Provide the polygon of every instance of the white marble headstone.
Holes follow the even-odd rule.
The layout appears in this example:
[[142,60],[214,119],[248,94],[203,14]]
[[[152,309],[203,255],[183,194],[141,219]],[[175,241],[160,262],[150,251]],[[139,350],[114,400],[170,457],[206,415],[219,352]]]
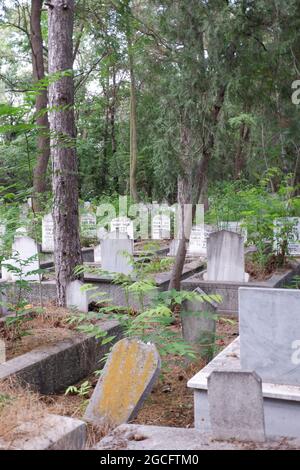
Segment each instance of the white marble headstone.
[[120,232],[119,233],[127,234],[130,239],[133,240],[134,238],[134,232],[133,221],[130,219],[126,217],[120,217],[113,219],[111,222],[111,232],[114,233]]
[[292,289],[256,288],[239,288],[239,318],[240,340],[240,353],[241,365],[243,369],[253,370],[258,373],[264,382],[280,384],[300,386],[300,290]]
[[49,252],[54,252],[54,227],[53,218],[51,213],[45,215],[42,220],[42,251],[46,253]]
[[197,226],[193,226],[191,232],[189,244],[188,249],[188,254],[193,256],[207,256],[207,239],[210,233],[212,233],[213,229],[211,226],[205,225],[199,225]]
[[207,271],[206,280],[211,281],[226,281],[244,282],[248,279],[245,272],[244,241],[242,236],[234,232],[223,230],[222,231],[214,232],[209,235],[207,243]]
[[90,212],[86,212],[81,215],[80,220],[81,231],[83,236],[89,239],[93,239],[97,237],[96,215]]
[[[36,242],[31,238],[27,236],[16,237],[12,246],[12,256],[18,259],[12,259],[10,264],[14,265],[18,268],[22,269],[23,274],[22,279],[29,281],[35,281],[39,280],[39,274],[29,274],[30,272],[35,271],[39,269],[38,250]],[[19,275],[15,273],[11,273],[12,281],[19,280]],[[25,264],[21,262],[26,262],[26,266]]]
[[171,228],[170,215],[164,214],[156,214],[152,219],[152,239],[160,240],[161,239],[170,239]]
[[127,234],[115,232],[110,234],[108,238],[102,240],[101,245],[101,259],[102,269],[109,272],[113,273],[130,274],[133,270],[132,262],[130,258],[133,256],[134,246],[133,241],[128,238]]
[[[289,230],[291,230],[288,236],[288,244],[289,254],[292,256],[300,257],[300,218],[294,217],[288,217],[286,218],[278,219],[274,221],[274,234],[275,238],[274,243],[274,248],[277,249],[278,247],[278,242],[280,242],[280,232],[284,226],[288,226]],[[276,233],[277,235],[279,239],[276,238]]]

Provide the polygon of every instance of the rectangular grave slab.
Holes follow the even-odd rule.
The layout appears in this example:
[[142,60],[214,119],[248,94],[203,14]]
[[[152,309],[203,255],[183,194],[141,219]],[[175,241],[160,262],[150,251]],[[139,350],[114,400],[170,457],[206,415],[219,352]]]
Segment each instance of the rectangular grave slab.
[[265,428],[262,389],[262,382],[259,376],[253,372],[241,371],[233,371],[213,371],[208,378],[208,396],[210,419],[213,438],[221,440],[229,440],[265,442]]
[[82,421],[69,417],[53,415],[47,415],[35,422],[25,422],[16,429],[16,438],[8,444],[0,439],[0,450],[84,450],[86,443],[86,424]]
[[300,291],[291,289],[279,289],[239,288],[239,297],[240,334],[241,344],[241,367],[256,371],[265,382],[300,386]]

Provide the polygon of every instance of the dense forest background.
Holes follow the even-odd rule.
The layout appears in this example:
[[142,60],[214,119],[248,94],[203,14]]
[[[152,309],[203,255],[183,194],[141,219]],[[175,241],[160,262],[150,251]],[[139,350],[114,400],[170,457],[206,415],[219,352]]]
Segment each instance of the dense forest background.
[[[299,108],[292,102],[293,82],[299,77],[300,61],[300,3],[296,0],[253,0],[128,1],[99,1],[81,0],[76,3],[73,45],[76,133],[80,181],[80,199],[85,200],[100,199],[118,194],[131,194],[134,200],[166,200],[170,203],[176,202],[179,178],[194,190],[199,197],[219,183],[235,180],[254,185],[267,174],[271,190],[277,192],[282,175],[289,175],[291,185],[296,189],[300,181]],[[22,191],[50,192],[51,169],[46,132],[40,132],[48,125],[42,110],[47,106],[48,64],[48,2],[0,0],[0,74],[1,104],[0,179],[2,197],[10,198]]]

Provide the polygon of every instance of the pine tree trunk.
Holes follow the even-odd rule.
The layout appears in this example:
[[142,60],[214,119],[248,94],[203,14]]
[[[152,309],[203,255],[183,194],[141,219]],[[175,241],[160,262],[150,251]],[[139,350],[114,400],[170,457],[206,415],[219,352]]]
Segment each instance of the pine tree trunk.
[[[82,262],[79,231],[78,184],[78,168],[75,144],[74,93],[73,75],[69,73],[68,75],[58,78],[49,87],[49,92],[51,143],[53,200],[54,238],[54,257],[56,274],[57,298],[59,306],[66,306],[66,289],[68,282],[74,278],[74,268]],[[52,74],[65,71],[71,71],[73,63],[73,47],[72,40],[74,16],[74,0],[51,0],[49,7],[49,73]]]
[[[36,96],[35,108],[36,110],[36,123],[39,128],[37,139],[37,148],[38,152],[37,161],[34,171],[33,180],[33,207],[35,211],[39,211],[41,207],[39,195],[45,192],[47,188],[46,181],[47,169],[50,156],[50,149],[49,126],[48,115],[46,111],[48,102],[47,89],[42,89]],[[33,79],[35,83],[45,78],[43,51],[43,42],[41,28],[41,15],[43,0],[31,0],[30,29],[30,35],[32,55],[32,59]]]
[[137,172],[137,115],[136,92],[136,85],[134,67],[134,63],[132,49],[132,42],[129,33],[127,37],[128,45],[129,66],[130,76],[130,194],[134,202],[138,202],[138,198],[136,178]]

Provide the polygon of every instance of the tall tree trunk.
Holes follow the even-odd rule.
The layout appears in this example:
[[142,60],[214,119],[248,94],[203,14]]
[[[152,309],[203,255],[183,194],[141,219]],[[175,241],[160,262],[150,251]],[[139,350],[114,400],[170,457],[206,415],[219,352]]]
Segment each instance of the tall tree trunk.
[[245,170],[246,163],[245,158],[245,146],[249,140],[250,133],[250,129],[245,123],[241,123],[240,129],[238,145],[235,157],[235,179],[240,179],[244,170]]
[[[53,197],[54,239],[54,256],[56,276],[58,306],[66,306],[66,289],[68,282],[74,279],[74,268],[82,263],[79,230],[78,183],[78,166],[75,143],[74,94],[74,83],[72,73],[57,79],[49,88],[51,143]],[[49,73],[54,74],[60,72],[72,70],[73,60],[73,47],[72,40],[74,16],[74,0],[50,0],[49,7]]]
[[212,126],[210,130],[204,146],[203,147],[202,156],[197,163],[194,169],[190,162],[191,148],[191,133],[189,128],[183,126],[181,138],[181,158],[182,174],[179,178],[178,183],[178,201],[182,215],[183,213],[185,204],[192,204],[192,210],[185,214],[185,217],[181,217],[181,237],[172,271],[168,288],[169,290],[173,289],[180,290],[181,278],[186,256],[186,244],[190,237],[192,222],[194,218],[197,204],[199,200],[203,186],[207,177],[208,167],[214,146],[215,140],[214,134],[221,110],[224,103],[226,88],[226,83],[220,87],[215,103],[212,108],[211,113]]
[[[47,169],[50,156],[50,147],[49,126],[48,115],[46,111],[48,102],[47,93],[47,89],[41,89],[36,96],[35,109],[36,107],[36,123],[39,128],[38,132],[37,141],[38,156],[33,176],[33,207],[36,212],[41,209],[39,195],[45,192],[47,188],[46,181]],[[41,15],[43,0],[31,0],[30,29],[30,35],[32,55],[33,78],[34,82],[44,79],[45,75],[43,52],[43,42],[41,28]]]
[[136,90],[136,83],[135,76],[133,55],[132,48],[132,41],[129,33],[127,36],[128,46],[129,67],[130,75],[130,194],[134,202],[138,202],[137,184],[136,180],[137,172],[137,115]]

